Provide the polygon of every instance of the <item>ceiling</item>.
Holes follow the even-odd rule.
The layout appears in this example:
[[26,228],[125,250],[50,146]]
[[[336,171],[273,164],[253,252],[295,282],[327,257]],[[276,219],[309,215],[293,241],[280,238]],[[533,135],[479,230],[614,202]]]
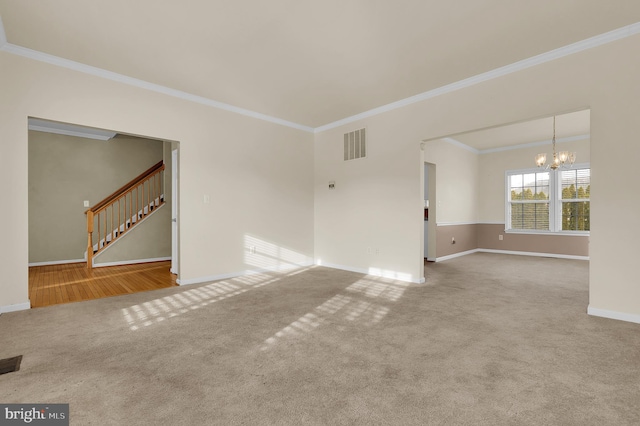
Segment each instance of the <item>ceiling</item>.
[[[549,144],[553,136],[553,116],[489,128],[452,136],[447,139],[456,141],[478,151],[488,151],[501,149],[505,147],[512,147],[524,145]],[[556,116],[556,138],[558,142],[579,138],[590,137],[590,110],[583,110]]]
[[422,93],[640,21],[640,2],[636,0],[539,0],[534,1],[488,0],[437,1],[433,0],[334,0],[312,1],[288,0],[257,1],[229,0],[188,0],[177,2],[150,0],[114,0],[99,2],[80,0],[0,0],[0,13],[8,43],[92,66],[313,128],[321,126]]

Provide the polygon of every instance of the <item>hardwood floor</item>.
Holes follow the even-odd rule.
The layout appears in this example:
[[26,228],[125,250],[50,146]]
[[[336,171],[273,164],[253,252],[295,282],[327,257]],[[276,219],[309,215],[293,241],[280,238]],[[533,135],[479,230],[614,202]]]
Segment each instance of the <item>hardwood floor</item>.
[[176,275],[169,273],[170,261],[96,268],[89,270],[84,263],[29,267],[29,296],[32,308],[57,304],[81,301],[170,287],[176,285]]

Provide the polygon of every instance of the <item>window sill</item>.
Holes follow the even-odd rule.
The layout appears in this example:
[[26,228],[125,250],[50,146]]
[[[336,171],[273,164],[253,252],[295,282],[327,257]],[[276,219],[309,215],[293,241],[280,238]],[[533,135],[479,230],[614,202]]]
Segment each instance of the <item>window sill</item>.
[[505,230],[504,232],[507,234],[533,235],[540,235],[563,236],[590,237],[590,231],[562,231],[558,232],[544,231],[537,231],[515,230]]

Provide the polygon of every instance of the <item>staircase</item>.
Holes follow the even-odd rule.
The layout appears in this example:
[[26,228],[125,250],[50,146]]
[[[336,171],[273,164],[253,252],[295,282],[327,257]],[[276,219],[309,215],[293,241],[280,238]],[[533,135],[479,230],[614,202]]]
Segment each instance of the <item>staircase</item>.
[[165,164],[161,161],[86,211],[88,239],[87,250],[87,268],[91,269],[93,265],[93,258],[127,233],[164,204],[164,196],[163,185]]

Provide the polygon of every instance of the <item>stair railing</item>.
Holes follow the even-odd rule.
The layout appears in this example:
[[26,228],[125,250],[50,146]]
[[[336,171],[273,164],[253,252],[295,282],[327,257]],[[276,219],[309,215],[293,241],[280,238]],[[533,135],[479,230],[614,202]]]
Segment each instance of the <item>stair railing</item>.
[[164,195],[163,188],[165,164],[161,161],[86,211],[88,239],[87,252],[87,266],[90,270],[93,266],[93,257],[105,249],[139,223],[156,209],[164,203]]

